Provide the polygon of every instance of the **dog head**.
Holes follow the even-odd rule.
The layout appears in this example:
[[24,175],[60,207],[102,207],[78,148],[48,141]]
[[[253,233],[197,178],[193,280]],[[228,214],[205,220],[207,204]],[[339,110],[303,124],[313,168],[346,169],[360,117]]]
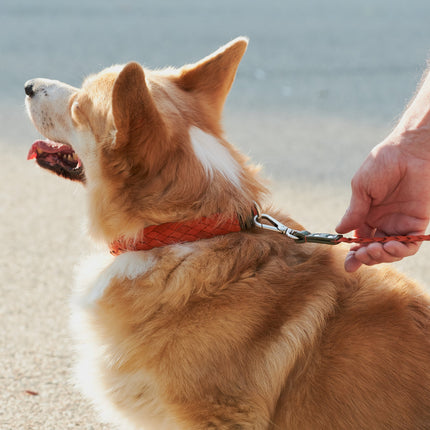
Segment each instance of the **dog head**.
[[114,66],[87,78],[80,89],[53,80],[35,79],[27,82],[25,88],[27,109],[35,127],[48,139],[35,141],[29,153],[29,158],[35,158],[39,165],[63,177],[85,183],[88,189],[91,229],[94,234],[110,240],[120,235],[132,237],[146,225],[189,219],[220,212],[229,216],[236,214],[243,216],[249,213],[253,201],[258,201],[264,189],[255,178],[255,170],[224,138],[220,121],[224,103],[247,45],[247,39],[238,38],[199,62],[177,69],[169,68],[157,71],[151,71],[134,62],[121,66]]

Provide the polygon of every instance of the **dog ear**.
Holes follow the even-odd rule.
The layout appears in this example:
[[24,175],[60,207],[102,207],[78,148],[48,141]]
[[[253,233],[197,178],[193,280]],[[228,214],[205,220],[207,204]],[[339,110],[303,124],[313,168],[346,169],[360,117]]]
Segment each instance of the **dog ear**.
[[217,115],[220,117],[227,96],[233,83],[238,66],[246,50],[248,43],[248,39],[240,36],[197,63],[184,66],[179,70],[179,75],[176,82],[180,87],[186,91],[202,94],[206,97],[208,103],[214,106]]
[[153,100],[145,80],[145,75],[142,66],[136,62],[132,62],[127,64],[119,74],[115,81],[112,96],[112,111],[115,125],[117,130],[115,143],[117,147],[131,142],[137,143],[152,137],[155,131],[160,131],[164,128],[162,120]]

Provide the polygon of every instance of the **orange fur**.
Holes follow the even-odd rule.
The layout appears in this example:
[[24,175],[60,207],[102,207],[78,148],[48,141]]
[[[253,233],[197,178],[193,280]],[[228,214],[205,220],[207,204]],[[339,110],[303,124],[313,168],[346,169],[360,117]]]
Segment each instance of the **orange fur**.
[[[82,386],[91,395],[118,419],[139,429],[430,429],[430,301],[416,284],[387,268],[364,268],[354,275],[343,271],[344,250],[312,244],[298,245],[279,234],[255,229],[188,244],[175,245],[143,252],[126,253],[97,267],[92,263],[79,275],[75,327],[82,344]],[[266,193],[253,167],[225,140],[220,122],[222,108],[247,42],[240,38],[201,61],[178,70],[149,71],[132,62],[119,71],[111,68],[87,79],[81,89],[74,91],[66,101],[72,108],[73,131],[61,138],[74,147],[85,165],[91,230],[94,236],[107,242],[122,235],[132,237],[146,225],[191,219],[216,213],[246,217],[254,201],[262,201]],[[215,153],[202,161],[194,151],[189,128],[196,127],[209,144],[216,144]],[[234,185],[215,156],[226,157],[227,166],[238,166],[236,174],[241,186]],[[292,228],[302,228],[289,217],[270,212]],[[49,138],[51,134],[33,117],[36,126]],[[204,162],[215,163],[210,175]]]

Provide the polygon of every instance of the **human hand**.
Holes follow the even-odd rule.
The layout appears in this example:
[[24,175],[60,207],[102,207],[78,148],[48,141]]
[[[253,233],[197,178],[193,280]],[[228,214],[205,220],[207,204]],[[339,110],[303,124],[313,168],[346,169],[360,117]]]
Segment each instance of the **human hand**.
[[[360,237],[424,234],[429,223],[430,213],[430,132],[425,130],[418,133],[414,132],[392,135],[373,149],[352,180],[352,195],[350,205],[336,229],[340,233],[346,233],[352,230]],[[363,264],[372,265],[384,262],[393,262],[414,254],[418,251],[420,243],[403,243],[391,241],[383,244],[377,243],[352,247],[345,260],[345,269],[349,272],[355,271]],[[425,142],[419,141],[426,138]]]

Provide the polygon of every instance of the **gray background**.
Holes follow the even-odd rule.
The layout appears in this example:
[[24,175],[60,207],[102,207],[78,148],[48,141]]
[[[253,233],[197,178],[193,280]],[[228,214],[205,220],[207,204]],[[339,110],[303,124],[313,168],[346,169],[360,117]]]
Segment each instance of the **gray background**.
[[[353,122],[358,128],[373,126],[388,129],[401,112],[406,102],[411,96],[424,69],[429,50],[430,30],[429,26],[430,2],[425,0],[399,1],[379,0],[347,1],[343,0],[267,1],[236,0],[232,1],[98,1],[78,0],[71,2],[46,1],[42,2],[3,0],[0,9],[0,74],[2,81],[0,104],[2,136],[22,142],[24,128],[29,130],[29,123],[15,127],[22,114],[22,87],[25,80],[35,77],[54,78],[79,86],[85,76],[112,64],[136,60],[150,67],[177,66],[197,60],[238,35],[250,36],[249,49],[239,69],[237,79],[226,108],[226,129],[239,146],[265,165],[267,172],[279,179],[323,179],[347,181],[357,163],[349,160],[353,154],[360,161],[365,152],[376,143],[380,135],[376,135],[368,142],[360,142],[355,132],[343,126],[336,137],[325,131],[340,121]],[[302,147],[314,144],[318,147],[317,153],[309,154],[311,169],[299,167],[296,158],[303,158]],[[319,153],[333,151],[342,156],[342,165],[334,167]],[[280,152],[291,152],[289,157],[280,157]],[[248,119],[247,127],[240,125]]]
[[[68,306],[73,266],[91,245],[82,230],[84,209],[83,189],[79,186],[53,177],[25,160],[30,145],[38,136],[25,115],[23,84],[27,79],[38,77],[57,79],[79,86],[85,76],[113,64],[136,60],[151,68],[182,65],[202,58],[238,35],[250,36],[250,43],[225,108],[225,127],[227,136],[255,161],[262,164],[264,175],[272,180],[274,204],[288,211],[311,230],[332,231],[348,204],[350,179],[370,149],[388,133],[412,96],[426,66],[430,45],[430,2],[426,0],[395,1],[391,0],[306,0],[120,1],[75,0],[70,2],[2,0],[0,7],[0,143],[2,165],[0,176],[0,326],[0,429],[111,429],[99,423],[91,407],[75,390],[70,382],[73,354],[68,327]],[[424,245],[419,254],[398,266],[425,284],[429,281],[428,269],[429,245]],[[36,396],[28,394],[26,390],[37,392]]]

